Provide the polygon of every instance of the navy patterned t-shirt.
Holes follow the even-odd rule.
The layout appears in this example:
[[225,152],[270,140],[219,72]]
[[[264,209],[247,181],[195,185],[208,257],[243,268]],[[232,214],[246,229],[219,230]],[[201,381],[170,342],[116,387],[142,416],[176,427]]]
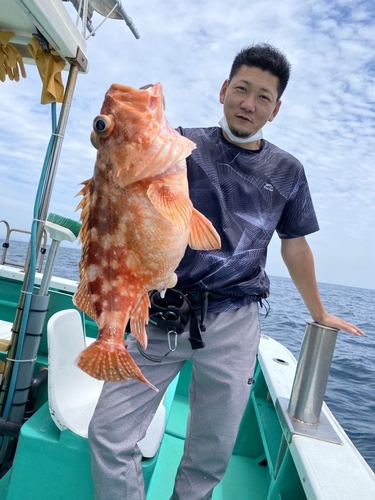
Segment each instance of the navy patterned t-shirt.
[[189,129],[178,128],[179,133],[196,143],[197,147],[187,159],[187,167],[190,195],[194,207],[210,220],[220,235],[222,246],[220,250],[199,251],[188,248],[176,271],[178,278],[178,286],[187,292],[204,291],[218,292],[223,295],[209,300],[208,312],[220,312],[237,308],[259,299],[269,288],[269,279],[265,271],[268,244],[276,229],[280,238],[293,238],[307,235],[319,229],[303,167],[295,157],[263,139],[260,151],[246,150],[231,143],[225,139],[219,127]]

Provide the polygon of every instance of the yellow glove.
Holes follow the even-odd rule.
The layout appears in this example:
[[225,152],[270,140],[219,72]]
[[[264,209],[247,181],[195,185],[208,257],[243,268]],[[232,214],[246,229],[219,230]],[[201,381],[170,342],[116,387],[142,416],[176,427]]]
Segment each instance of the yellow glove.
[[22,58],[18,51],[14,46],[9,43],[9,40],[13,37],[15,33],[11,31],[7,32],[0,32],[0,80],[4,82],[7,75],[10,80],[14,80],[18,82],[19,80],[20,70],[23,77],[25,78],[26,74]]
[[0,79],[3,83],[5,81],[7,74],[6,55],[3,49],[3,47],[4,46],[0,45]]
[[42,104],[54,102],[63,102],[64,92],[64,87],[62,81],[61,72],[65,66],[65,62],[53,48],[49,52],[43,51],[38,41],[34,37],[28,47],[28,49],[35,61],[43,84],[41,99]]
[[4,49],[8,59],[8,76],[10,80],[14,80],[18,82],[20,78],[19,71],[21,71],[22,78],[26,78],[26,74],[22,58],[17,49],[13,45],[9,44]]

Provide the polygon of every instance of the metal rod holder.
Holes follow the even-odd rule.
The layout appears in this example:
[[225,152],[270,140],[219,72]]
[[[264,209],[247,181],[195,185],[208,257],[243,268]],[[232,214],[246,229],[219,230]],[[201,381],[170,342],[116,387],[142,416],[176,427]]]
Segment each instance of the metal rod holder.
[[288,412],[291,417],[305,423],[312,424],[318,424],[319,422],[328,379],[336,341],[338,330],[318,324],[314,322],[307,322],[306,328],[302,344],[294,380],[288,408]]

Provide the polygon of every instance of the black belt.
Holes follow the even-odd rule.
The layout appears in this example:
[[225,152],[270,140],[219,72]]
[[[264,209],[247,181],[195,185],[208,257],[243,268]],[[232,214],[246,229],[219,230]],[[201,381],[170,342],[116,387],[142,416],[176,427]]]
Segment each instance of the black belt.
[[[163,356],[159,357],[147,354],[138,341],[138,348],[142,355],[153,362],[161,362],[168,354],[176,349],[177,345],[177,336],[183,332],[186,325],[190,319],[189,341],[193,350],[202,349],[205,345],[201,336],[201,332],[205,332],[206,328],[204,324],[208,308],[208,302],[209,298],[221,298],[225,295],[218,292],[203,291],[191,292],[185,292],[177,288],[172,288],[166,290],[163,296],[156,290],[149,292],[150,298],[150,304],[149,323],[161,329],[166,331],[169,351]],[[268,296],[268,292],[261,296],[257,296],[257,300],[263,308],[262,300]],[[199,319],[193,305],[200,304],[201,314]],[[173,336],[175,340],[171,340]]]

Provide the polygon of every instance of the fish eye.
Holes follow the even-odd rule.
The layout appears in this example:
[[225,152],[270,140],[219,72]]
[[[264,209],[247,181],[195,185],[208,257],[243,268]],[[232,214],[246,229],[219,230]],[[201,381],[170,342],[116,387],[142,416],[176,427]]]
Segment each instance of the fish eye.
[[114,120],[112,116],[110,115],[99,115],[94,119],[93,124],[93,126],[94,132],[98,135],[102,137],[107,137],[112,132],[114,125]]

